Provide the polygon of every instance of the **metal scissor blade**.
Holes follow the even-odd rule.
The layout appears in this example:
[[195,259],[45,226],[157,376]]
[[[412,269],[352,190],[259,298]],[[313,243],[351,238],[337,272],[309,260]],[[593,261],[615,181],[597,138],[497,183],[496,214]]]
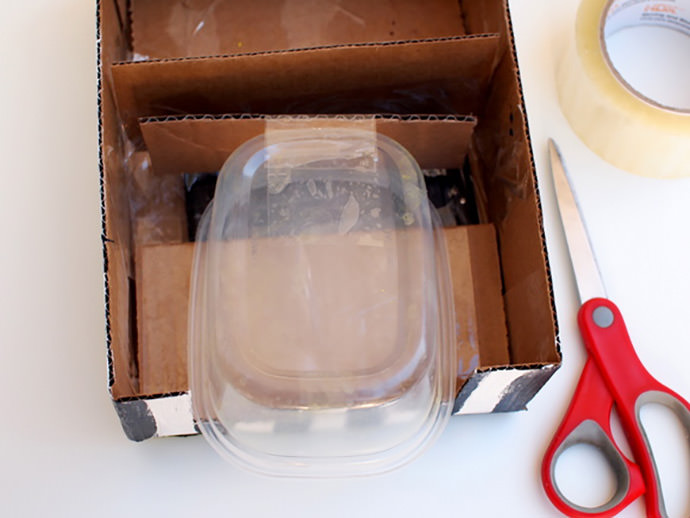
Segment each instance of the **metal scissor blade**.
[[584,223],[582,219],[559,151],[554,141],[549,138],[549,151],[552,175],[553,177],[558,205],[579,293],[582,303],[594,297],[606,297],[605,290],[591,246]]

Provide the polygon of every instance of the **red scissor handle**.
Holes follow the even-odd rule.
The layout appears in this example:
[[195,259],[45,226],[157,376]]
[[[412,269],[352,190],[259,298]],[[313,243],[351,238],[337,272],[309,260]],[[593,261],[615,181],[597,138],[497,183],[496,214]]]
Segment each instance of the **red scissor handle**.
[[[644,492],[646,511],[649,518],[666,516],[656,468],[648,441],[640,423],[639,413],[642,406],[651,402],[663,404],[675,412],[690,433],[690,405],[681,397],[654,379],[642,365],[631,343],[622,315],[614,303],[605,298],[595,298],[584,303],[578,314],[578,323],[590,357],[585,366],[574,397],[562,424],[547,451],[542,470],[542,476],[547,494],[558,509],[570,516],[613,516]],[[565,499],[553,482],[554,464],[559,454],[571,445],[584,442],[597,446],[607,458],[617,476],[618,488],[613,498],[604,505],[594,508],[584,508]],[[610,415],[614,403],[636,463],[627,460],[616,445],[610,430]]]
[[[544,488],[551,502],[565,515],[573,517],[590,517],[595,516],[610,517],[615,515],[646,491],[639,467],[624,456],[612,438],[610,419],[614,402],[593,360],[589,359],[585,365],[571,403],[560,426],[552,440],[543,459],[541,475]],[[593,445],[600,449],[612,467],[617,480],[617,490],[609,501],[599,506],[591,508],[582,506],[569,500],[560,490],[555,481],[555,468],[559,455],[571,446],[583,443]]]

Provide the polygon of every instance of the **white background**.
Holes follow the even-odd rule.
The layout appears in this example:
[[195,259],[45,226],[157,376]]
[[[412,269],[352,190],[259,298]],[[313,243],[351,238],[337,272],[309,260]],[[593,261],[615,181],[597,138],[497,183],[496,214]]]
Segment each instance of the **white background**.
[[[397,516],[545,517],[558,515],[544,495],[538,474],[542,455],[568,403],[585,357],[575,324],[577,297],[557,214],[546,159],[546,138],[552,136],[559,142],[575,184],[610,297],[620,306],[640,356],[653,374],[685,396],[690,398],[690,302],[690,180],[662,181],[633,176],[605,164],[574,136],[557,106],[553,69],[573,20],[577,1],[512,0],[511,6],[543,206],[564,355],[564,365],[523,413],[455,417],[437,443],[417,461],[394,473],[372,478],[336,480],[295,480],[269,479],[239,471],[220,460],[200,437],[160,439],[135,444],[126,439],[107,395],[97,155],[94,4],[89,0],[4,2],[0,19],[0,239],[0,504],[3,516],[291,516],[310,517]],[[657,453],[667,468],[671,516],[689,515],[687,446],[662,437]],[[586,499],[598,492],[595,464],[586,464],[587,452],[572,452],[563,462],[576,467],[563,478],[571,493]],[[639,502],[620,516],[643,516]],[[662,412],[655,412],[649,426],[666,423]]]

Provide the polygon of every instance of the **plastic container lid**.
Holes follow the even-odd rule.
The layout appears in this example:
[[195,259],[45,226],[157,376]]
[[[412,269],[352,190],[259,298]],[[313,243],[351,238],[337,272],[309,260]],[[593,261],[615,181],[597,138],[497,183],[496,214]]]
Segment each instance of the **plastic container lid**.
[[419,166],[404,148],[385,136],[361,130],[324,128],[310,131],[284,131],[274,142],[261,135],[238,148],[221,169],[214,199],[201,220],[195,254],[190,311],[190,378],[194,415],[203,434],[219,453],[251,469],[265,473],[304,476],[333,476],[376,473],[397,467],[414,457],[444,427],[451,410],[455,378],[453,310],[444,238],[436,225]]

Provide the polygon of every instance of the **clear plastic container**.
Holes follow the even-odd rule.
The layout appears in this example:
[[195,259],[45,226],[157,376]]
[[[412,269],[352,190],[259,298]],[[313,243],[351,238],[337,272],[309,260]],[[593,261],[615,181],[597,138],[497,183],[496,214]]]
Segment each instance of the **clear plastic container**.
[[214,199],[201,220],[195,254],[190,311],[190,376],[193,407],[198,427],[218,452],[252,470],[271,474],[306,476],[334,476],[377,473],[397,467],[412,458],[442,430],[451,411],[454,392],[454,317],[445,245],[426,195],[423,176],[415,160],[397,142],[373,132],[332,128],[280,132],[280,138],[258,137],[244,144],[230,156],[220,173]]

